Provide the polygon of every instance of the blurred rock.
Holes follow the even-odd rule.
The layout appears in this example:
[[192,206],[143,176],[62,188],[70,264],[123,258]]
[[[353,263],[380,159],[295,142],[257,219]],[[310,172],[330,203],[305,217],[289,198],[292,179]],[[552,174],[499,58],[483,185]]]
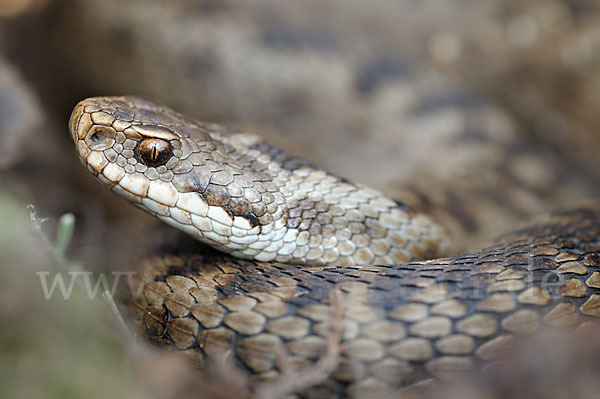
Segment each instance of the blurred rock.
[[35,95],[15,69],[0,57],[0,171],[8,169],[23,159],[27,154],[27,146],[35,137],[35,133],[40,129],[42,121],[42,111]]
[[50,0],[0,0],[0,17],[15,17],[38,9],[42,7],[47,4]]

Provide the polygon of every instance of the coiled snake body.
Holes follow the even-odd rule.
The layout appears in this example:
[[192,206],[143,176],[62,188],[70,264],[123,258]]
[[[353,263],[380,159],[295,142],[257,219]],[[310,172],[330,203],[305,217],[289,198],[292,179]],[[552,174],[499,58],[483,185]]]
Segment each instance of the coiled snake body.
[[[500,240],[498,244],[478,252],[442,259],[452,248],[445,231],[424,215],[419,214],[371,189],[346,182],[276,148],[254,135],[228,132],[221,126],[199,123],[150,100],[133,97],[103,97],[84,100],[75,107],[69,125],[80,159],[100,182],[158,218],[233,257],[205,249],[201,254],[159,257],[147,261],[152,277],[134,303],[141,311],[147,334],[162,342],[203,357],[231,351],[242,365],[261,379],[275,378],[279,373],[276,348],[283,346],[298,366],[313,364],[326,350],[334,323],[341,324],[343,350],[328,380],[321,385],[340,396],[375,390],[387,392],[427,378],[445,378],[496,358],[515,336],[532,333],[545,326],[575,326],[600,315],[600,211],[594,207],[561,214]],[[336,305],[334,290],[342,297]],[[335,319],[336,307],[342,311]]]

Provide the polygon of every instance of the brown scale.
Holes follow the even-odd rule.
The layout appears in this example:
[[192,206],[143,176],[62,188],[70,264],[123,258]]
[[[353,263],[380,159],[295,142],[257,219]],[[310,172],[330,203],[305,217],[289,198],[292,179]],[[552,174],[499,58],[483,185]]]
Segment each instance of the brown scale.
[[484,250],[455,257],[407,264],[348,267],[327,266],[312,268],[238,260],[208,249],[196,253],[154,258],[145,264],[146,280],[142,295],[131,301],[148,336],[158,342],[195,355],[200,362],[229,350],[235,354],[238,365],[259,378],[274,378],[279,374],[275,346],[283,346],[294,363],[307,367],[314,365],[325,350],[332,320],[331,291],[341,291],[343,338],[338,367],[320,387],[329,395],[345,396],[368,388],[375,392],[390,393],[428,378],[448,380],[498,358],[519,338],[552,326],[573,328],[600,317],[600,207],[577,210],[554,216],[545,222],[502,238],[498,244]]

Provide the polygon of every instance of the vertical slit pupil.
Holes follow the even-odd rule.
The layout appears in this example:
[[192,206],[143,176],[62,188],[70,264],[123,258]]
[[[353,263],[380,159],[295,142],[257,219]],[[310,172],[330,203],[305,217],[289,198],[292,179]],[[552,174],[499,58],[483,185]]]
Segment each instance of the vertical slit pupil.
[[155,167],[163,165],[172,157],[172,150],[171,145],[168,141],[156,138],[146,138],[139,142],[136,148],[136,156],[140,162],[150,167]]

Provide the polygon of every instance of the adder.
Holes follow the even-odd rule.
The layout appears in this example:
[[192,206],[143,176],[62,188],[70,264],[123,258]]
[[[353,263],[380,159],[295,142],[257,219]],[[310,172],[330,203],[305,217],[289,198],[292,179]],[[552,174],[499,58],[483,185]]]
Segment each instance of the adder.
[[195,121],[156,102],[136,97],[97,97],[84,100],[75,107],[69,123],[78,156],[91,174],[106,187],[152,215],[220,251],[201,248],[196,252],[153,257],[144,264],[151,276],[139,297],[132,299],[147,334],[156,341],[194,355],[202,362],[228,351],[234,355],[238,364],[260,380],[275,379],[280,373],[276,348],[283,348],[298,367],[313,365],[327,349],[334,324],[340,324],[342,350],[335,368],[318,389],[340,396],[371,392],[391,392],[419,381],[450,378],[498,358],[518,336],[531,334],[548,326],[584,326],[600,316],[600,209],[594,206],[554,215],[531,227],[503,237],[491,248],[447,258],[453,247],[446,231],[430,218],[371,189],[334,176],[263,141],[259,136],[229,131],[222,126]]

